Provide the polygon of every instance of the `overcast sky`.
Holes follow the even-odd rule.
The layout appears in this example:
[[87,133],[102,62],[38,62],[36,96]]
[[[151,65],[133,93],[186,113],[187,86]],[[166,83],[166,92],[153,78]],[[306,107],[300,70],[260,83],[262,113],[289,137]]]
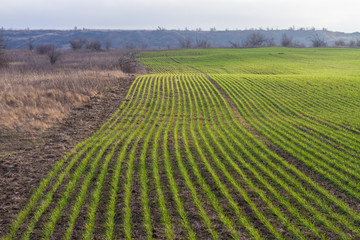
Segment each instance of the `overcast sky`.
[[135,0],[5,0],[0,0],[0,27],[16,29],[72,29],[76,26],[80,28],[103,29],[155,29],[160,26],[166,29],[192,29],[201,28],[206,31],[213,27],[219,30],[227,29],[231,30],[235,29],[262,28],[286,29],[293,26],[297,28],[304,27],[326,28],[333,31],[360,32],[360,0],[354,0],[260,0]]

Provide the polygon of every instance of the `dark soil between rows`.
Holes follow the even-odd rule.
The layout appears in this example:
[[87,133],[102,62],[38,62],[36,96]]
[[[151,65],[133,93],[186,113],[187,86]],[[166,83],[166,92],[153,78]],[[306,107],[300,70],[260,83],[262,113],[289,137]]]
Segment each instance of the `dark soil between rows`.
[[91,101],[79,107],[72,109],[67,117],[60,122],[43,132],[33,133],[17,132],[0,130],[0,233],[0,237],[5,235],[11,223],[16,217],[18,213],[26,204],[29,198],[40,182],[65,153],[72,149],[77,143],[82,141],[91,136],[118,108],[124,100],[129,89],[135,78],[133,75],[128,77],[119,79],[104,89],[98,94],[90,99]]

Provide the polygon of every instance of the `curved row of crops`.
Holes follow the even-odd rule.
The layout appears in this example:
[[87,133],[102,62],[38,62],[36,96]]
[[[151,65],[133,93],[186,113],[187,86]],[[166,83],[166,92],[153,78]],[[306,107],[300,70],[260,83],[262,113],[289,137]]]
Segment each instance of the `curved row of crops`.
[[[327,108],[324,103],[331,105],[330,111],[339,111],[339,118],[341,115],[341,103],[326,96],[317,96],[326,100],[313,102],[308,100],[313,98],[305,93],[300,93],[305,95],[302,102],[292,101],[297,98],[297,93],[295,89],[286,95],[278,94],[265,94],[267,90],[263,91],[262,89],[280,88],[273,82],[271,82],[268,77],[266,80],[256,79],[239,79],[228,76],[225,78],[214,76],[217,81],[233,100],[242,116],[259,132],[286,152],[302,162],[309,168],[339,187],[339,188],[358,200],[360,195],[358,182],[360,177],[359,154],[358,147],[360,142],[357,136],[357,130],[336,123],[330,120],[326,120],[311,113],[311,111],[320,111]],[[312,104],[313,109],[307,113],[302,109],[308,110],[302,104]],[[286,85],[290,88],[294,88],[288,80]],[[242,95],[241,101],[235,96]],[[332,129],[332,126],[336,127],[338,131]],[[328,126],[324,128],[324,121]],[[358,106],[352,106],[355,110]],[[348,102],[347,107],[352,105]]]
[[[198,66],[192,67],[191,62],[182,64],[187,54],[173,57],[163,56],[159,59],[143,61],[157,74],[138,77],[130,88],[127,99],[107,122],[91,137],[78,145],[60,161],[36,189],[27,204],[10,227],[5,239],[74,239],[157,239],[355,239],[360,238],[360,216],[359,131],[357,111],[359,104],[355,99],[343,97],[346,91],[329,95],[313,86],[309,87],[308,81],[284,76],[241,74],[215,74],[218,70],[212,72],[209,77],[197,70]],[[211,68],[204,63],[202,71]],[[316,81],[320,88],[327,84]],[[198,58],[197,51],[192,56]]]

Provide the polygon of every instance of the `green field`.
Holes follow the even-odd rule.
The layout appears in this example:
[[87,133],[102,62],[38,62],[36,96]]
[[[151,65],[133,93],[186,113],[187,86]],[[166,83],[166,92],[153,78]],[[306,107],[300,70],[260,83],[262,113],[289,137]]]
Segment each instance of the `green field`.
[[41,183],[10,228],[6,238],[39,239],[68,239],[76,238],[93,239],[328,239],[360,239],[360,50],[348,49],[305,49],[263,48],[259,49],[223,49],[166,51],[141,53],[138,57],[150,73],[136,79],[119,109],[93,136],[78,145],[62,159]]

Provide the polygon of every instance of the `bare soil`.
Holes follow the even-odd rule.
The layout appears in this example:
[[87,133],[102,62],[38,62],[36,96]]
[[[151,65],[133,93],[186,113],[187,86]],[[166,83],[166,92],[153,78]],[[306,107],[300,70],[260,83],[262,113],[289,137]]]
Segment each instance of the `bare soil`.
[[122,103],[135,77],[133,76],[124,77],[119,79],[100,91],[100,93],[92,97],[89,102],[83,104],[79,107],[73,108],[67,116],[60,122],[42,132],[18,132],[11,130],[0,130],[0,233],[0,237],[6,233],[9,226],[15,218],[17,214],[26,204],[33,191],[38,185],[41,180],[52,168],[61,157],[75,146],[79,142],[84,140],[92,135],[112,114]]

